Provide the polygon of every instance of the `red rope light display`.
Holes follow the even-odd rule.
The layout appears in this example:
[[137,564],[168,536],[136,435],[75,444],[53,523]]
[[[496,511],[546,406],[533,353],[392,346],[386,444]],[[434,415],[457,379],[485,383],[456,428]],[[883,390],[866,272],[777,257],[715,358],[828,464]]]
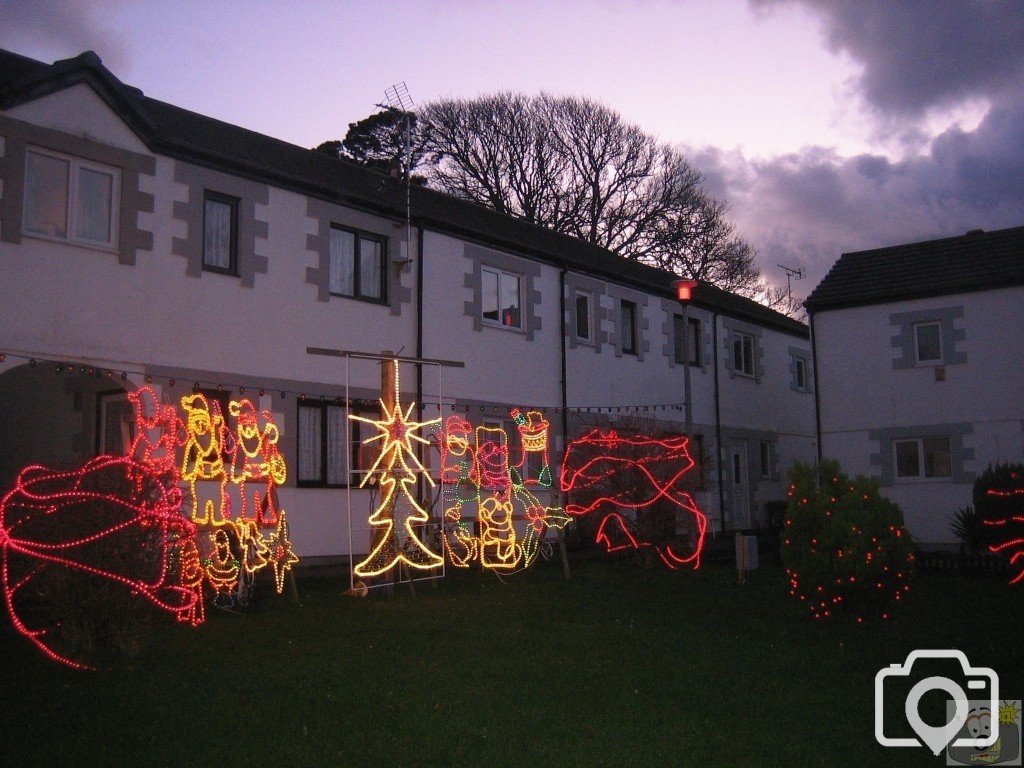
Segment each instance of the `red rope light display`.
[[[1003,541],[989,546],[991,552],[1005,554],[1009,559],[1011,565],[1019,568],[1019,572],[1011,577],[1010,585],[1024,583],[1024,513],[1019,514],[1009,513],[1002,518],[990,519],[985,519],[984,524],[998,528],[1007,538]],[[1013,499],[1018,511],[1024,503],[1024,484],[1008,489],[990,489],[986,491],[987,495],[1006,500]],[[1023,482],[1015,471],[1011,476],[1015,482]]]
[[[585,499],[584,503],[568,503],[564,511],[573,516],[597,514],[602,516],[595,539],[598,544],[603,544],[608,552],[653,547],[665,565],[674,570],[682,567],[699,568],[708,521],[684,487],[683,478],[695,465],[688,451],[688,439],[684,436],[657,438],[640,435],[620,435],[613,430],[605,431],[596,429],[572,441],[567,448],[560,479],[561,490]],[[697,535],[690,552],[681,554],[668,544],[654,544],[645,540],[637,531],[634,516],[658,503],[666,503],[691,515],[695,524]]]
[[[180,515],[181,495],[177,488],[167,488],[154,470],[130,457],[102,455],[75,470],[59,471],[31,465],[20,472],[13,489],[0,500],[0,547],[2,591],[14,627],[49,658],[77,669],[88,669],[91,665],[60,650],[60,616],[49,627],[21,617],[40,600],[30,587],[51,569],[64,569],[82,578],[97,578],[113,582],[147,599],[154,605],[187,620],[195,612],[198,597],[194,589],[176,582],[167,565],[172,548],[185,546],[195,536],[195,526]],[[127,552],[145,552],[153,556],[108,558],[112,544]],[[103,490],[110,488],[125,489],[115,492]]]

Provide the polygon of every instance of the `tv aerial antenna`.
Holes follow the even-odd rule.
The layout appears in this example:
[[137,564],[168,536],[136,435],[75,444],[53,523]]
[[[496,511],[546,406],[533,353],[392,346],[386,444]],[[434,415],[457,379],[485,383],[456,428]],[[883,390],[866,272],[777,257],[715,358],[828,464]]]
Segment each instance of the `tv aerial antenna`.
[[406,227],[407,233],[406,242],[408,250],[404,258],[398,261],[401,269],[411,263],[412,234],[411,219],[411,135],[412,131],[411,116],[416,106],[405,82],[401,81],[392,85],[385,90],[385,103],[376,105],[384,109],[392,109],[400,112],[404,115],[405,129],[405,145],[402,171],[406,189]]
[[783,269],[786,274],[787,280],[787,300],[790,306],[792,303],[792,299],[791,282],[793,278],[800,280],[804,279],[806,275],[806,272],[804,268],[794,268],[779,264],[776,266]]

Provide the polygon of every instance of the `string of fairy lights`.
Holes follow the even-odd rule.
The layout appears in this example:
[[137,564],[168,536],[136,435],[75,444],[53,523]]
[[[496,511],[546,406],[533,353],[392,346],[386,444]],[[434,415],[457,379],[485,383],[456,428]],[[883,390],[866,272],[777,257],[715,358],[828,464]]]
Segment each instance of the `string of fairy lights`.
[[[76,373],[82,376],[127,381],[130,375],[142,377],[146,384],[160,383],[171,389],[182,388],[186,391],[213,390],[227,392],[235,391],[243,395],[248,392],[276,396],[284,400],[290,397],[304,401],[315,401],[345,405],[345,397],[312,393],[308,390],[260,386],[227,381],[222,379],[212,380],[139,372],[113,367],[89,365],[61,360],[33,357],[19,353],[0,352],[0,364],[8,358],[23,360],[31,366],[52,366],[56,375]],[[686,402],[666,403],[578,405],[565,407],[564,412],[572,414],[639,414],[657,412],[684,412]],[[507,404],[491,404],[424,402],[419,406],[425,411],[433,410],[485,415],[507,414],[511,406]],[[378,406],[376,398],[351,398],[350,403],[352,409],[374,409]],[[564,410],[561,406],[529,404],[517,404],[545,414],[559,414]]]

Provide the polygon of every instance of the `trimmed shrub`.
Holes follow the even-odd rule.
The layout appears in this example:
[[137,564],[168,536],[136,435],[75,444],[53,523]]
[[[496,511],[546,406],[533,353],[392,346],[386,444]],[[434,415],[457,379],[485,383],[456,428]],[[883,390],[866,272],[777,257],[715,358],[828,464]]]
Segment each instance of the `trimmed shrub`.
[[904,528],[902,512],[896,504],[881,496],[876,482],[862,476],[851,479],[841,472],[837,461],[824,461],[816,467],[797,463],[790,471],[789,501],[782,534],[781,550],[790,585],[790,594],[800,600],[815,619],[826,618],[839,613],[851,615],[859,621],[873,617],[889,618],[896,602],[905,598],[914,569],[914,556],[911,538]]

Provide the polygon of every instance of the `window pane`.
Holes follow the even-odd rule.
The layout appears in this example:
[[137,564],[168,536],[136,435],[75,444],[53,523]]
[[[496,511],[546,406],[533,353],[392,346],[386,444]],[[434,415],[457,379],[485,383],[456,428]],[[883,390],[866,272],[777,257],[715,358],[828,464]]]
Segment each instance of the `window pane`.
[[322,465],[321,438],[321,420],[322,410],[318,407],[300,407],[298,412],[299,416],[298,425],[298,480],[303,481],[318,481],[323,478]]
[[909,441],[900,441],[895,443],[897,477],[919,477],[921,473],[918,449],[919,442],[915,440]]
[[948,437],[931,437],[923,439],[924,467],[924,477],[951,477],[951,457]]
[[674,315],[673,320],[674,361],[680,364],[687,361],[687,352],[686,348],[687,342],[686,333],[686,329],[684,325],[684,319],[680,316]]
[[498,309],[498,273],[483,269],[481,277],[482,284],[481,288],[482,314],[483,318],[497,322],[499,318]]
[[770,443],[765,441],[760,441],[760,473],[762,477],[770,477]]
[[113,177],[109,174],[81,167],[78,173],[78,192],[75,237],[106,243],[111,242],[111,217],[112,209]]
[[737,372],[741,372],[744,370],[743,357],[743,347],[742,340],[738,337],[734,339],[733,346],[733,367]]
[[359,259],[360,265],[360,294],[366,297],[379,299],[383,297],[382,285],[383,265],[383,244],[377,241],[361,238]]
[[501,324],[510,327],[520,327],[520,279],[516,276],[500,273],[500,288]]
[[589,296],[584,294],[577,294],[576,299],[576,336],[580,339],[590,339],[590,312],[589,307],[590,303]]
[[805,364],[804,360],[798,358],[795,360],[796,380],[797,388],[801,390],[805,388]]
[[330,232],[330,269],[329,288],[331,293],[353,296],[355,291],[355,237],[354,233],[332,228]]
[[345,454],[347,430],[344,409],[339,406],[327,406],[325,410],[327,422],[327,456],[326,481],[330,484],[345,484],[346,460]]
[[915,326],[917,357],[919,362],[941,361],[941,349],[940,326],[934,323]]
[[220,200],[208,199],[205,202],[204,233],[204,264],[223,269],[231,269],[231,242],[233,222],[233,205]]
[[55,237],[67,238],[67,214],[69,183],[69,163],[63,160],[30,152],[27,155],[27,170],[25,208],[25,226],[27,231]]
[[743,372],[749,375],[753,375],[753,341],[751,336],[742,336],[743,346],[744,363]]
[[688,361],[696,365],[700,365],[700,321],[689,317],[688,322],[689,337],[688,338],[688,348],[689,356]]
[[631,302],[621,302],[621,343],[623,352],[634,352],[636,347],[635,340],[635,307]]

